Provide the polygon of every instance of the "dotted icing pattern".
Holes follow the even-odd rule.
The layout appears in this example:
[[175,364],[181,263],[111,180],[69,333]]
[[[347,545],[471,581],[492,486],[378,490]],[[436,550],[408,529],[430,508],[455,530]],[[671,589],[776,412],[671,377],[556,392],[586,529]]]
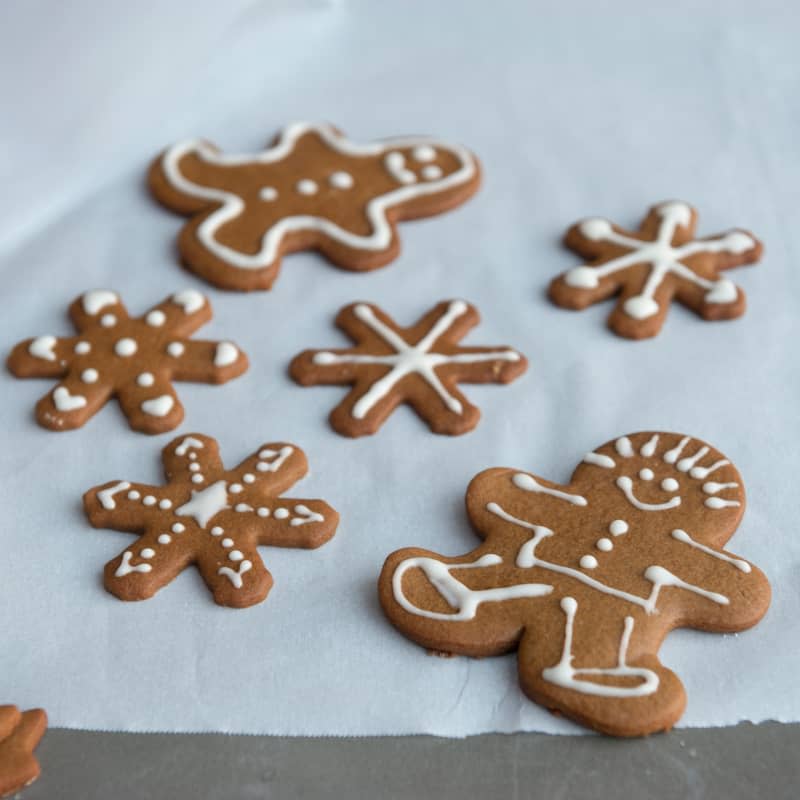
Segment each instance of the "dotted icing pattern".
[[215,440],[196,434],[178,437],[165,448],[163,458],[169,483],[159,488],[125,481],[114,482],[89,490],[83,498],[87,515],[94,527],[108,527],[140,533],[139,541],[106,566],[105,585],[110,592],[125,600],[143,599],[155,593],[189,562],[196,562],[217,603],[241,608],[264,600],[273,582],[255,547],[268,544],[293,547],[317,547],[334,535],[339,515],[322,500],[284,500],[279,495],[303,476],[308,468],[302,451],[290,444],[267,444],[233,470],[223,469]]
[[132,428],[145,433],[160,433],[175,428],[183,419],[183,410],[171,383],[174,379],[216,383],[223,383],[243,373],[249,364],[245,355],[233,342],[209,342],[189,339],[192,333],[212,317],[208,299],[193,289],[174,294],[139,318],[130,317],[117,294],[108,290],[93,290],[85,293],[71,305],[70,314],[78,333],[72,337],[43,336],[22,342],[15,347],[8,359],[8,367],[17,377],[48,377],[61,379],[57,386],[39,401],[36,410],[37,421],[43,426],[56,431],[79,428],[113,396],[117,396]]

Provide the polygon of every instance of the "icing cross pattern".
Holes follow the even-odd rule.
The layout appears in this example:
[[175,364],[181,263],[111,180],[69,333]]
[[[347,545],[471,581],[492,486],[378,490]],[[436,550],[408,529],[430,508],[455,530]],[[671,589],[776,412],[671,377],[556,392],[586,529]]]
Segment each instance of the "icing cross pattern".
[[183,419],[183,410],[172,386],[172,380],[223,383],[243,373],[248,365],[246,357],[234,343],[193,340],[188,337],[212,317],[208,300],[196,290],[190,289],[174,294],[139,318],[130,317],[117,294],[108,290],[87,291],[70,306],[70,315],[79,335],[70,337],[42,336],[22,342],[15,347],[8,360],[9,368],[17,377],[44,377],[61,378],[60,383],[37,403],[36,414],[40,424],[53,430],[66,430],[79,427],[113,396],[117,396],[132,428],[147,433],[159,433],[173,429]]
[[[474,348],[460,347],[455,344],[465,333],[464,322],[470,326],[477,321],[477,311],[460,299],[439,304],[425,319],[423,335],[415,342],[375,307],[364,303],[359,303],[344,309],[339,318],[340,326],[360,340],[356,325],[361,324],[379,339],[381,351],[387,348],[392,352],[364,352],[367,346],[362,342],[352,350],[327,350],[307,351],[294,360],[292,369],[294,376],[304,383],[357,383],[357,388],[343,404],[350,407],[348,413],[331,417],[335,428],[348,435],[359,435],[360,427],[347,420],[364,421],[370,432],[374,431],[394,407],[386,408],[385,401],[396,391],[398,403],[406,399],[401,382],[413,375],[423,380],[438,399],[431,404],[435,411],[464,419],[466,407],[472,410],[454,386],[460,380],[479,382],[490,380],[505,382],[506,376],[515,376],[526,363],[521,354],[510,348]],[[455,365],[471,366],[470,378],[443,378],[437,369]],[[385,373],[369,384],[365,390],[359,376],[375,366],[385,368]],[[433,426],[431,416],[416,404],[415,409]],[[502,365],[514,365],[511,370]]]
[[[616,230],[609,221],[601,218],[586,219],[572,228],[566,238],[567,245],[583,255],[595,256],[602,251],[597,263],[572,268],[552,284],[551,295],[558,304],[579,308],[606,297],[623,287],[623,297],[618,309],[631,320],[626,323],[618,314],[612,315],[610,324],[618,334],[636,337],[655,334],[660,324],[645,331],[644,322],[664,313],[672,295],[709,319],[731,318],[744,312],[744,296],[732,281],[719,275],[719,270],[755,261],[760,257],[761,244],[749,233],[739,229],[705,239],[693,239],[696,215],[688,204],[672,200],[654,207],[642,226],[643,239]],[[645,278],[637,269],[641,264],[648,267]],[[668,288],[665,283],[669,277],[673,281]],[[653,228],[656,234],[648,239]],[[604,244],[607,250],[597,251]]]
[[[123,599],[134,599],[132,592],[148,597],[180,571],[188,559],[196,561],[218,604],[244,606],[263,600],[272,582],[257,553],[256,546],[266,544],[295,547],[316,547],[328,540],[335,531],[339,516],[322,500],[283,500],[278,496],[305,473],[307,466],[302,452],[288,444],[266,444],[232,471],[222,469],[215,441],[195,433],[175,440],[164,449],[164,461],[169,483],[161,488],[119,481],[88,491],[85,497],[86,512],[95,527],[116,527],[141,533],[137,548],[128,548],[106,568],[106,588]],[[126,583],[132,575],[152,576],[154,582],[132,587]],[[252,586],[242,592],[250,573]]]
[[[507,470],[488,470],[473,481],[499,487],[512,485],[521,495],[503,493],[518,507],[528,494],[548,497],[581,515],[575,529],[562,532],[511,512],[499,502],[489,499],[479,512],[469,514],[482,530],[491,528],[477,513],[486,513],[511,529],[527,531],[530,537],[517,546],[512,565],[504,566],[507,557],[492,551],[493,533],[478,556],[447,563],[432,555],[414,553],[391,566],[391,590],[394,602],[408,614],[434,621],[466,624],[476,619],[482,605],[541,598],[557,592],[565,626],[562,653],[557,664],[541,667],[540,680],[584,694],[618,698],[643,697],[659,690],[660,677],[652,668],[628,663],[627,654],[636,623],[634,613],[621,617],[617,664],[610,667],[573,667],[574,626],[580,607],[570,585],[592,590],[597,596],[624,602],[644,616],[640,620],[657,619],[664,588],[668,587],[697,596],[719,608],[731,606],[732,598],[712,584],[738,574],[752,578],[752,565],[707,543],[705,531],[717,513],[735,513],[742,501],[717,495],[728,491],[741,498],[739,480],[706,480],[714,473],[735,477],[732,465],[709,447],[686,436],[653,433],[622,437],[585,456],[568,488],[556,488],[526,473]],[[592,494],[575,492],[579,486],[598,492],[605,471],[632,513],[604,522],[608,535],[596,539],[593,554],[576,555],[573,564],[548,559],[538,553],[545,542],[559,536],[582,538],[577,532],[594,528],[596,521],[591,516]],[[592,575],[621,539],[632,539],[641,550],[641,536],[648,542],[642,556],[646,560],[651,549],[653,561],[638,573],[652,587],[646,595]],[[452,611],[429,610],[410,600],[404,588],[411,570],[418,570]],[[721,564],[722,573],[704,567],[696,572],[704,577],[695,583],[676,574],[675,563],[692,564],[695,558],[712,559]],[[679,508],[684,520],[696,520],[698,531],[694,534],[672,524],[656,522]],[[643,502],[636,490],[649,497],[663,493],[665,501]],[[470,588],[470,575],[481,574],[480,588]],[[626,474],[627,462],[637,463],[636,477]],[[609,504],[607,496],[602,506],[620,509],[620,503]],[[678,602],[679,595],[670,594],[668,603]],[[588,471],[599,470],[600,475],[590,479]],[[489,569],[503,570],[490,579]],[[631,550],[619,557],[630,562]],[[481,489],[481,496],[491,498],[491,492]],[[463,571],[463,581],[452,573]],[[545,510],[535,503],[528,508]]]
[[[464,199],[477,188],[478,170],[476,158],[464,148],[425,137],[405,137],[368,144],[355,144],[330,125],[300,121],[285,128],[272,146],[257,154],[225,155],[205,141],[189,140],[170,147],[152,166],[151,187],[162,203],[182,213],[201,211],[203,216],[190,223],[181,245],[184,257],[194,269],[225,288],[269,288],[275,277],[283,252],[316,245],[337,264],[350,269],[370,269],[385,264],[397,254],[395,221],[404,217],[403,208],[416,209],[410,216],[431,215],[436,209],[418,205],[440,195],[445,209],[455,204],[447,200],[449,193],[464,192]],[[240,225],[264,231],[256,248],[233,242],[230,231]],[[253,182],[263,184],[253,197]],[[311,141],[314,154],[308,155]]]

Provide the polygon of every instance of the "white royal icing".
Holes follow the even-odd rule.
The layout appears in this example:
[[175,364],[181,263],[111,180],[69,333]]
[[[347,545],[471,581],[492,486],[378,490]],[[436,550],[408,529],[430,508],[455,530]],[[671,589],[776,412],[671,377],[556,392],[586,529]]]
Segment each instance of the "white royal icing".
[[674,529],[671,534],[674,539],[697,549],[713,557],[731,564],[742,572],[747,573],[751,573],[751,568],[750,564],[743,560],[715,550],[695,540],[685,531],[681,529]]
[[214,366],[219,367],[224,367],[235,363],[238,358],[239,352],[237,347],[231,342],[224,341],[217,344],[214,359]]
[[627,248],[631,251],[596,267],[579,266],[565,274],[565,283],[576,288],[592,289],[598,287],[600,279],[635,264],[649,264],[651,269],[640,294],[628,298],[623,304],[624,311],[633,319],[643,320],[659,312],[659,306],[654,297],[667,275],[673,274],[705,289],[705,303],[731,303],[736,301],[739,293],[735,285],[726,278],[711,281],[699,275],[682,261],[698,253],[724,253],[740,254],[755,247],[755,241],[746,232],[735,230],[715,238],[690,241],[680,246],[673,246],[672,241],[677,227],[687,227],[691,221],[691,209],[686,203],[674,201],[659,205],[656,210],[661,219],[655,241],[644,241],[616,232],[607,221],[596,219],[586,220],[580,224],[580,231],[585,237],[595,241],[603,240]]
[[174,405],[174,398],[170,395],[162,395],[157,397],[146,400],[141,403],[141,410],[147,414],[158,417],[164,417],[171,411]]
[[114,497],[117,493],[128,490],[132,484],[126,481],[122,481],[113,486],[98,492],[97,497],[103,507],[108,510],[112,510],[116,508],[116,504]]
[[546,494],[557,498],[578,506],[586,506],[588,503],[585,497],[578,495],[567,493],[563,491],[544,486],[537,481],[531,475],[524,473],[517,473],[512,478],[512,483],[518,488],[528,492]]
[[123,577],[131,573],[149,573],[152,569],[152,565],[145,563],[134,565],[131,564],[131,559],[134,554],[130,551],[124,551],[121,562],[115,573],[115,577]]
[[582,462],[608,469],[613,469],[616,465],[615,461],[610,457],[606,455],[593,452],[589,452],[584,457]]
[[52,393],[54,404],[58,411],[67,412],[82,408],[87,405],[87,401],[84,396],[77,394],[71,394],[67,388],[63,386],[59,386]]
[[134,355],[137,351],[138,347],[136,341],[131,338],[127,337],[121,339],[115,343],[114,349],[116,354],[121,357],[129,357]]
[[[561,659],[557,665],[542,670],[542,677],[550,683],[586,694],[604,697],[639,697],[649,695],[656,691],[659,685],[658,675],[648,668],[627,666],[626,657],[634,622],[632,616],[626,616],[620,642],[617,666],[612,668],[576,668],[572,666],[573,657],[572,652],[573,629],[578,603],[574,598],[568,596],[561,599],[560,606],[566,617],[564,641]],[[638,678],[642,681],[634,685],[613,686],[607,683],[601,683],[579,679],[579,675],[606,677]]]
[[99,289],[86,292],[82,297],[82,305],[85,312],[90,315],[94,316],[102,309],[107,306],[116,304],[120,301],[118,295],[112,291]]
[[[470,181],[476,174],[476,161],[466,149],[422,138],[399,139],[391,142],[360,145],[348,141],[327,124],[297,123],[286,128],[275,146],[257,155],[223,155],[203,141],[187,141],[174,145],[164,155],[161,163],[166,180],[176,189],[186,194],[221,204],[197,228],[196,235],[203,245],[217,257],[236,267],[246,269],[260,269],[270,265],[277,257],[282,240],[288,233],[305,230],[318,231],[349,247],[375,251],[385,250],[392,242],[392,227],[387,218],[387,210],[400,203],[462,185]],[[241,214],[246,207],[242,198],[231,192],[194,183],[182,173],[179,162],[191,153],[207,163],[223,165],[267,164],[276,162],[291,153],[298,139],[309,132],[317,133],[329,147],[345,155],[378,157],[396,152],[394,148],[426,146],[447,151],[458,160],[459,166],[456,171],[438,180],[414,182],[397,178],[399,187],[369,201],[364,212],[371,224],[371,232],[365,235],[353,233],[341,227],[329,219],[309,214],[294,215],[282,218],[265,232],[258,253],[244,253],[217,241],[216,234],[223,225]]]
[[192,491],[192,496],[190,500],[175,510],[176,515],[193,517],[201,528],[205,528],[210,520],[221,511],[229,508],[226,481],[220,480],[202,490]]
[[350,173],[343,171],[336,171],[328,179],[331,187],[339,189],[350,189],[354,184],[354,179]]
[[97,370],[93,368],[88,368],[83,370],[81,374],[81,379],[84,383],[91,384],[96,382],[99,378],[99,374]]
[[166,320],[166,316],[164,312],[158,309],[147,312],[145,320],[148,325],[152,327],[162,327]]
[[510,349],[479,353],[470,353],[449,355],[431,351],[438,340],[469,307],[464,301],[456,300],[451,302],[447,310],[436,322],[429,332],[416,344],[409,343],[377,317],[370,306],[363,304],[356,305],[353,310],[354,315],[385,341],[395,352],[387,355],[369,354],[337,354],[326,351],[317,352],[313,358],[313,364],[328,365],[349,363],[382,365],[389,368],[389,372],[373,383],[354,405],[351,413],[354,418],[362,419],[383,399],[402,378],[413,373],[423,378],[439,396],[449,410],[459,415],[463,413],[463,407],[460,401],[447,391],[436,374],[435,368],[444,364],[475,363],[487,361],[519,361],[520,354]]
[[206,301],[204,296],[198,291],[193,289],[187,289],[173,295],[171,299],[176,304],[183,308],[184,313],[189,314],[195,313],[203,307]]
[[666,510],[677,507],[681,504],[681,498],[677,495],[664,502],[655,504],[648,503],[640,500],[634,495],[633,488],[633,482],[631,478],[627,476],[619,476],[616,481],[617,487],[622,491],[626,498],[632,505],[641,510],[650,511],[657,511]]
[[243,583],[242,576],[252,568],[252,563],[248,560],[244,560],[239,563],[238,569],[234,570],[227,566],[219,567],[218,574],[226,576],[230,581],[234,587],[238,589],[242,587]]
[[180,342],[172,342],[167,345],[166,351],[169,355],[176,358],[182,356],[185,351],[185,345]]
[[54,350],[57,340],[55,336],[49,335],[45,335],[36,338],[29,343],[28,351],[32,356],[49,361],[56,361],[56,356]]

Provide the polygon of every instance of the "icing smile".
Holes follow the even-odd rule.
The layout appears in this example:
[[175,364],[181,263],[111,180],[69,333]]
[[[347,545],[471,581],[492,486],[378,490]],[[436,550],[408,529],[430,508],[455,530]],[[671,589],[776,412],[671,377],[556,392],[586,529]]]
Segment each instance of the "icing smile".
[[626,476],[620,476],[616,481],[616,485],[623,493],[628,501],[637,508],[641,510],[654,511],[666,510],[677,507],[681,504],[681,500],[679,496],[674,496],[664,503],[654,504],[647,503],[640,500],[633,494],[633,482],[631,478]]

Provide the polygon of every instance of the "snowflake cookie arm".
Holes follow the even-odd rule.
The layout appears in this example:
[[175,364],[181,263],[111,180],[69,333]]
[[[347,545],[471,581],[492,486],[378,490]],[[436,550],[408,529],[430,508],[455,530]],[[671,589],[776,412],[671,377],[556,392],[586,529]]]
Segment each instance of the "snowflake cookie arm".
[[171,431],[179,425],[184,418],[184,409],[171,380],[171,376],[163,373],[149,373],[141,373],[136,380],[121,387],[117,391],[118,401],[131,429],[143,433],[154,435]]
[[20,378],[59,378],[66,375],[75,356],[75,346],[80,340],[76,337],[58,337],[51,335],[44,335],[25,340],[15,345],[7,359],[7,367],[12,374]]
[[40,767],[33,753],[45,733],[47,726],[47,716],[43,709],[33,709],[21,713],[15,706],[0,706],[0,797],[6,797],[24,788],[37,779],[40,774]]
[[211,305],[207,297],[195,289],[186,289],[172,294],[160,303],[150,309],[141,318],[149,328],[163,335],[165,348],[174,340],[182,340],[190,336],[198,329],[212,319],[213,314]]
[[173,503],[163,487],[125,481],[111,481],[87,490],[83,496],[84,509],[91,525],[96,528],[105,528],[127,532],[142,533],[156,525],[160,514],[173,507]]

